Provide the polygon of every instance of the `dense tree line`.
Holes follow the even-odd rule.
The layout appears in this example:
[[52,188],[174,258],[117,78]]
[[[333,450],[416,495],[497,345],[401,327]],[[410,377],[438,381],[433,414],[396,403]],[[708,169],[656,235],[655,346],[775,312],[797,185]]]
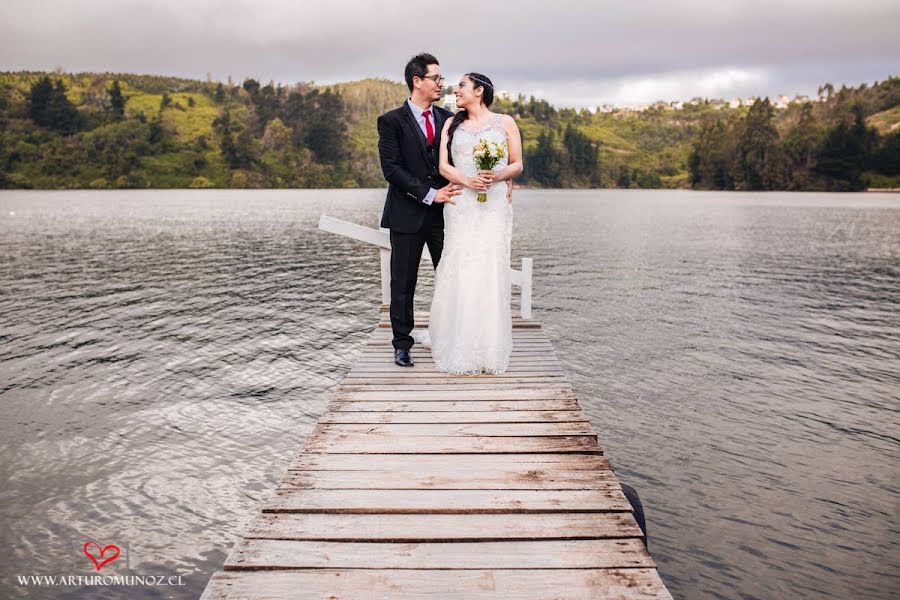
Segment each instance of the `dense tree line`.
[[247,170],[260,174],[269,182],[279,187],[287,185],[300,186],[312,185],[326,187],[344,184],[349,181],[355,185],[359,184],[347,171],[346,161],[348,154],[346,138],[348,125],[341,95],[329,88],[321,89],[309,86],[290,89],[270,83],[264,86],[252,79],[244,80],[241,87],[249,101],[239,106],[244,109],[241,114],[232,110],[232,103],[226,103],[220,115],[213,122],[214,130],[219,134],[222,153],[230,168]]
[[[149,77],[149,82],[136,78],[52,77],[46,74],[30,78],[28,88],[5,85],[0,79],[0,187],[322,187],[360,185],[348,168],[347,121],[340,92],[305,84],[288,87],[245,80],[241,85],[203,84]],[[214,112],[201,135],[186,135],[181,125],[201,127],[210,109]],[[140,108],[131,106],[140,99]]]
[[28,116],[37,124],[64,133],[72,133],[80,127],[81,119],[76,107],[67,97],[62,81],[57,80],[54,84],[49,77],[44,77],[32,86],[28,96],[27,111]]
[[[377,152],[376,116],[404,101],[408,94],[404,85],[384,80],[370,80],[326,86],[303,83],[287,86],[247,79],[239,83],[124,74],[0,73],[0,187],[22,188],[121,187],[383,187]],[[900,90],[897,77],[878,84],[837,90],[828,83],[820,88],[818,101],[776,109],[766,98],[739,109],[702,99],[675,109],[661,105],[642,111],[596,112],[555,107],[543,99],[498,97],[491,109],[514,115],[523,134],[525,171],[519,182],[542,187],[692,187],[706,189],[787,190],[845,190],[900,186]]]
[[794,114],[780,123],[768,98],[755,101],[745,115],[709,116],[702,125],[692,147],[688,162],[691,186],[702,189],[745,190],[815,190],[858,191],[870,186],[873,179],[889,181],[900,173],[900,130],[883,135],[866,122],[868,116],[897,107],[900,102],[900,79],[892,78],[880,86],[842,89],[838,94],[829,83],[819,89],[823,102],[817,104],[807,103],[793,109]]
[[555,130],[551,129],[541,131],[535,145],[526,149],[523,159],[528,168],[525,180],[544,187],[598,187],[600,183],[599,145],[570,123],[567,124],[561,137],[561,142],[557,143]]

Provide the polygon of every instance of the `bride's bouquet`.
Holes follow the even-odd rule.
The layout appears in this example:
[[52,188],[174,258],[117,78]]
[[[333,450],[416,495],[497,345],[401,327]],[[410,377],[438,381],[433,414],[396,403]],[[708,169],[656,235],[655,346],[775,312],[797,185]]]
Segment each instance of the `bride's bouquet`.
[[[473,149],[474,158],[479,170],[492,170],[496,165],[507,153],[507,142],[495,142],[483,139],[480,139]],[[487,194],[484,192],[480,192],[477,197],[477,201],[482,203],[487,201]]]

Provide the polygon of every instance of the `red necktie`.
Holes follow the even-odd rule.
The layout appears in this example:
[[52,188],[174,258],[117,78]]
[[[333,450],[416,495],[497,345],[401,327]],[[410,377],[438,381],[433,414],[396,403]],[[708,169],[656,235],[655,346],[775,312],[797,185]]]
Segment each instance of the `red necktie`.
[[427,142],[429,146],[432,146],[434,142],[434,130],[430,120],[430,110],[427,110],[422,113],[425,119],[426,133]]

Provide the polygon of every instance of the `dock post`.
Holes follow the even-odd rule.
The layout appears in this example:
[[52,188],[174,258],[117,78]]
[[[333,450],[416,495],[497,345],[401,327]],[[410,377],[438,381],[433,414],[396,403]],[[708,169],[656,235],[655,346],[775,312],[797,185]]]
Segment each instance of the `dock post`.
[[520,303],[520,311],[522,319],[531,319],[532,315],[532,294],[533,284],[532,280],[533,268],[533,258],[522,258],[522,281],[520,289],[521,296]]
[[[382,305],[390,305],[390,285],[391,275],[390,271],[391,253],[391,249],[379,248],[380,252],[381,289],[382,295]],[[390,229],[381,227],[380,231],[389,236]]]

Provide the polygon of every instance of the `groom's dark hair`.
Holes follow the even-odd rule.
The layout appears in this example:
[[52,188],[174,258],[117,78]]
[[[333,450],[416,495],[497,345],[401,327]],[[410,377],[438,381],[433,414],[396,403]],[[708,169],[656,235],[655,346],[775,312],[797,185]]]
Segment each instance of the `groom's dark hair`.
[[405,81],[411,93],[413,89],[413,77],[418,77],[423,79],[427,73],[428,65],[434,64],[439,65],[438,61],[433,55],[426,53],[420,53],[409,60],[405,68]]

